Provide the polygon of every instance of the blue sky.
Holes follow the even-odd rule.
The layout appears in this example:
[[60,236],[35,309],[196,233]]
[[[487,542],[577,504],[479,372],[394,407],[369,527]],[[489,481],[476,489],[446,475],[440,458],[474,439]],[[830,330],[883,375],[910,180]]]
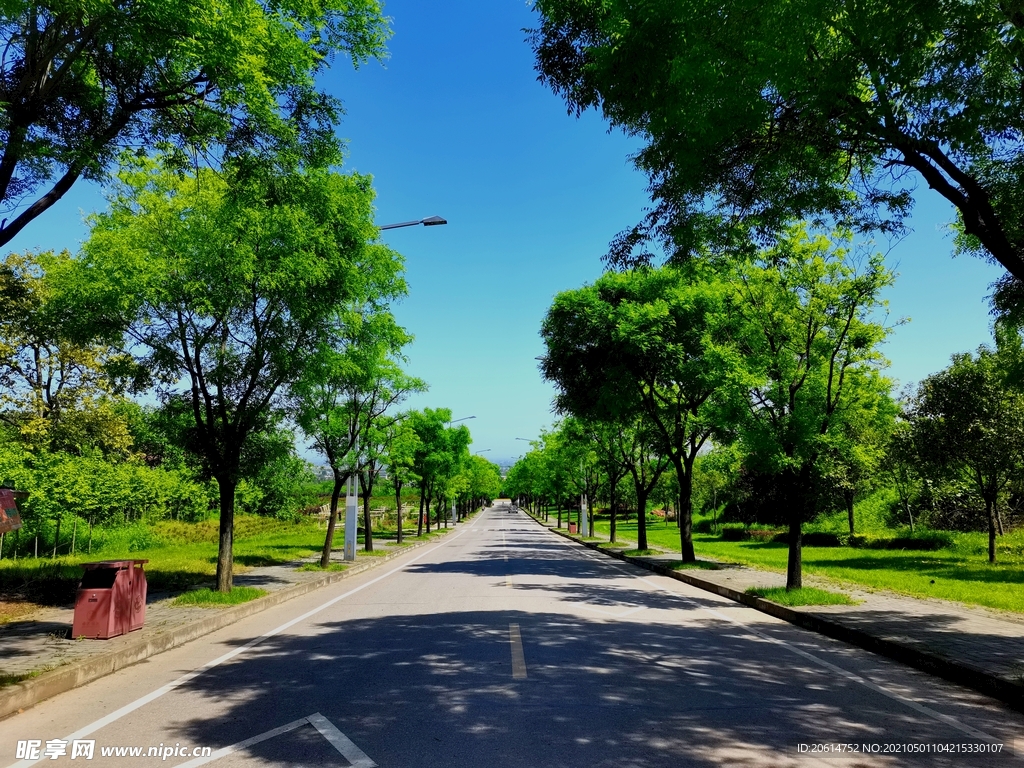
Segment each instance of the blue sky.
[[[395,31],[385,66],[372,62],[355,71],[340,58],[321,83],[344,101],[347,113],[339,131],[348,141],[347,168],[374,175],[379,224],[406,221],[436,214],[447,218],[448,226],[386,231],[386,241],[406,257],[410,295],[394,309],[398,318],[417,338],[408,350],[410,372],[428,381],[431,390],[409,405],[452,408],[455,418],[472,416],[473,449],[496,461],[516,457],[528,446],[515,437],[533,438],[551,419],[552,388],[540,379],[535,358],[544,352],[537,330],[554,294],[597,278],[609,239],[644,215],[646,181],[627,160],[638,142],[608,129],[596,113],[570,118],[560,100],[537,82],[523,28],[535,24],[526,0],[392,0],[385,5]],[[912,318],[887,343],[891,375],[907,384],[945,366],[952,353],[974,348],[989,339],[988,286],[1000,271],[970,256],[952,260],[945,225],[952,217],[949,206],[927,189],[920,190],[913,223],[914,233],[891,250],[890,262],[900,274],[889,294],[892,315]],[[76,247],[85,234],[80,215],[103,205],[97,190],[81,184],[10,244],[16,249]]]

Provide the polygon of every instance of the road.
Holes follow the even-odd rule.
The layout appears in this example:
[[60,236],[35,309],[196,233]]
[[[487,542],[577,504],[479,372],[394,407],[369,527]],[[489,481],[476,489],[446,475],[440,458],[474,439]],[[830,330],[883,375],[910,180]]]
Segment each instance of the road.
[[[548,532],[526,516],[498,507],[487,510],[436,546],[421,548],[371,571],[264,612],[211,635],[38,705],[0,723],[0,765],[209,765],[217,768],[374,765],[397,767],[692,766],[1016,765],[1013,737],[1024,732],[1024,717],[981,696],[682,584],[608,559]],[[827,757],[799,750],[801,744],[849,744],[882,750],[905,744],[1004,744],[999,756],[846,754]],[[68,740],[68,754],[51,761],[16,760],[16,742]],[[164,758],[102,756],[103,748],[153,746],[171,752]],[[71,740],[95,741],[93,761],[70,760]],[[186,749],[209,747],[213,759],[195,758]]]

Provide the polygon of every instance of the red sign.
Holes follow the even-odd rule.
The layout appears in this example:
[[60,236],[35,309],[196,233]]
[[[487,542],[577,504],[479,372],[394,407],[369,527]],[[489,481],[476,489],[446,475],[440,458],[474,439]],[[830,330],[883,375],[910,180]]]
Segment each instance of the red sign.
[[22,523],[15,499],[14,493],[11,489],[0,488],[0,534],[16,530],[22,528]]

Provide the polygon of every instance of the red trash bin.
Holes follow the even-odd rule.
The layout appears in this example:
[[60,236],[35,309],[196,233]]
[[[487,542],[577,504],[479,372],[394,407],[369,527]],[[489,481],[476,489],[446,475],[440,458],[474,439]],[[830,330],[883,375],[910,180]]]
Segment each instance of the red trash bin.
[[109,639],[141,628],[144,622],[147,591],[147,584],[143,566],[149,560],[126,560],[84,563],[85,573],[79,587],[75,605],[72,638]]
[[568,522],[568,532],[571,534],[577,534],[577,522]]

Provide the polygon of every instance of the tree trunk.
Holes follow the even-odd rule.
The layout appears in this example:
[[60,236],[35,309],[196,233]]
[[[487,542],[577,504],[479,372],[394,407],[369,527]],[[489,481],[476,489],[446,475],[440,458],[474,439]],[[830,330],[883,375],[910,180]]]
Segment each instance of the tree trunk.
[[431,504],[433,500],[431,495],[429,493],[426,498],[425,512],[424,516],[426,524],[426,532],[428,536],[431,531]]
[[994,499],[986,498],[986,509],[988,517],[988,559],[990,564],[996,563],[996,516]]
[[995,506],[995,517],[997,525],[997,532],[999,536],[1003,536],[1005,532],[1000,512],[997,503]]
[[424,508],[424,493],[423,488],[421,485],[419,491],[419,498],[417,526],[417,537],[422,536],[423,532],[424,514],[423,516]]
[[787,591],[802,588],[802,521],[809,510],[810,499],[811,464],[804,464],[798,473],[787,472],[783,481],[788,487],[785,497],[790,503],[789,536],[789,547],[787,569]]
[[637,546],[639,550],[644,550],[648,549],[646,521],[646,517],[647,495],[637,488],[637,513],[638,517],[637,524]]
[[395,485],[396,501],[397,543],[399,544],[403,543],[402,512],[401,495],[402,483],[396,480],[394,484]]
[[678,456],[673,459],[673,464],[676,470],[679,487],[679,503],[676,516],[680,533],[681,555],[683,562],[696,562],[696,558],[692,538],[692,462],[688,463]]
[[343,487],[343,481],[342,476],[335,471],[334,484],[331,497],[329,517],[323,550],[321,555],[320,564],[321,568],[326,568],[330,565],[330,560],[336,528],[338,513],[338,504],[341,491]]
[[219,489],[220,517],[219,526],[219,543],[216,578],[217,591],[224,593],[230,592],[233,585],[233,522],[235,502],[235,494],[237,482],[233,479],[217,478]]
[[616,499],[614,483],[611,483],[611,477],[610,480],[611,485],[610,498],[610,543],[616,543],[616,527],[617,519]]
[[787,569],[787,580],[786,587],[787,591],[802,588],[802,508],[798,506],[796,511],[791,511],[789,526],[789,547]]
[[[372,488],[367,484],[363,484],[363,506],[364,528],[364,551],[369,552],[373,551],[372,522],[370,509]],[[368,471],[367,477],[368,479],[370,474]]]

